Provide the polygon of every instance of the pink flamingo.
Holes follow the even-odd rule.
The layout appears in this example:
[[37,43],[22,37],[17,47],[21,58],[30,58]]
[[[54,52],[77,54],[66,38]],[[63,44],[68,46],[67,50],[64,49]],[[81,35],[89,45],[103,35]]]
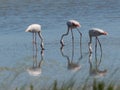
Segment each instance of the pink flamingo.
[[61,36],[61,38],[60,42],[62,46],[64,46],[63,37],[68,35],[70,30],[71,30],[72,38],[72,43],[74,43],[74,38],[72,29],[77,29],[77,30],[82,38],[82,34],[79,30],[78,27],[81,27],[80,23],[78,21],[74,20],[68,20],[70,21],[66,21],[68,22],[66,23],[68,28],[67,32]]
[[[74,20],[68,20],[70,21],[66,21],[68,22],[66,23],[68,28],[66,33],[61,36],[61,38],[60,42],[63,48],[64,44],[63,39],[63,37],[68,35],[69,33],[69,31],[71,31],[72,37],[72,44],[73,52],[74,54],[74,40],[73,31],[71,30],[76,29],[77,29],[77,30],[80,35],[80,46],[81,58],[82,56],[82,47],[81,42],[82,38],[82,34],[79,30],[78,28],[81,27],[80,23],[78,21]],[[74,56],[75,55],[73,55],[73,56]]]
[[39,38],[40,36],[41,42],[41,46],[42,50],[44,50],[43,37],[42,39],[41,30],[41,25],[37,24],[31,24],[33,25],[29,25],[28,27],[25,31],[25,32],[29,32],[33,33],[33,44],[36,44],[36,34],[38,33]]

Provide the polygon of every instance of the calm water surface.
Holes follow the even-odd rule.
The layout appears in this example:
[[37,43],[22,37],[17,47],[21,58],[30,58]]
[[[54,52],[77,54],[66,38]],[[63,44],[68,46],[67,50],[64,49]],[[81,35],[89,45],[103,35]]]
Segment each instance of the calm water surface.
[[[119,20],[120,22],[120,1],[118,0],[68,0],[70,1],[65,0],[61,0],[57,1],[53,0],[26,0],[22,1],[18,0],[0,0],[0,63],[0,90],[12,90],[17,87],[26,87],[31,84],[35,85],[36,90],[43,86],[48,85],[48,86],[52,84],[54,80],[58,80],[59,83],[62,83],[63,81],[67,81],[73,77],[79,83],[82,85],[89,77],[88,82],[92,82],[93,78],[98,78],[99,80],[103,80],[106,82],[112,82],[120,84],[120,55],[120,25]],[[94,52],[91,58],[88,54],[88,43],[89,39],[88,34],[88,29],[95,27],[103,29],[110,34],[107,36],[100,36],[100,40],[102,44],[103,52],[103,56],[99,67],[96,67],[94,56]],[[66,46],[60,51],[60,45],[59,41],[62,34],[66,32],[67,27],[66,26],[66,20],[74,19],[80,22],[82,27],[81,26],[80,30],[83,34],[82,41],[82,50],[83,56],[80,60],[81,53],[80,55],[79,40],[79,34],[74,30],[75,39],[75,43],[74,54],[72,62],[71,61],[72,55],[71,36],[69,35],[65,38],[64,38]],[[42,25],[42,34],[44,38],[45,46],[45,50],[41,56],[40,52],[40,48],[38,46],[37,59],[37,65],[41,61],[40,67],[35,68],[36,64],[35,59],[34,61],[33,54],[35,54],[36,56],[36,52],[33,53],[32,44],[32,34],[24,32],[28,25],[33,23],[37,23]],[[77,66],[79,70],[74,70],[72,67],[73,63]],[[100,76],[100,71],[106,71],[104,76]],[[33,74],[36,70],[37,75]],[[98,58],[100,54],[98,50]],[[88,61],[92,58],[91,62]],[[32,67],[34,63],[34,68]],[[94,42],[93,45],[94,47]]]

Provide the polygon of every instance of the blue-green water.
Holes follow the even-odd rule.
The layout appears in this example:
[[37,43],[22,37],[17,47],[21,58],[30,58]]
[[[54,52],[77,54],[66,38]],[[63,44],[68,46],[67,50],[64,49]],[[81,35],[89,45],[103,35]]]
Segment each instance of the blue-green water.
[[[103,36],[99,37],[102,45],[103,51],[103,55],[102,60],[98,69],[102,70],[106,69],[107,71],[104,76],[100,76],[96,78],[106,81],[104,82],[114,82],[119,84],[120,80],[120,51],[120,38],[119,31],[120,27],[119,23],[120,19],[120,0],[108,0],[110,1],[104,0],[61,0],[57,1],[53,0],[26,0],[22,1],[18,0],[0,0],[0,90],[12,90],[17,87],[23,87],[31,84],[35,85],[36,90],[43,86],[52,84],[54,80],[58,80],[60,84],[63,80],[68,80],[74,76],[78,83],[81,83],[81,85],[85,82],[88,77],[90,83],[96,75],[91,75],[92,70],[90,68],[89,58],[88,51],[88,44],[89,40],[88,33],[89,29],[95,27],[100,28],[108,32],[108,36]],[[43,61],[41,65],[41,74],[37,76],[33,76],[32,74],[28,73],[28,69],[33,66],[33,59],[32,38],[32,34],[24,32],[28,25],[32,24],[37,23],[42,25],[42,34],[44,38],[45,48],[43,57]],[[80,22],[81,26],[80,30],[83,34],[82,41],[82,48],[83,58],[79,60],[80,56],[79,41],[79,34],[74,29],[75,41],[74,58],[73,62],[77,62],[78,66],[80,66],[80,70],[76,71],[68,69],[68,59],[64,55],[71,59],[72,55],[71,37],[70,35],[64,38],[64,40],[66,45],[62,53],[60,50],[60,43],[59,43],[61,35],[67,31],[66,20],[74,19]],[[38,56],[38,64],[41,58],[40,51],[39,47]],[[92,59],[93,67],[95,67],[94,52]],[[94,47],[94,39],[93,41],[93,49]]]

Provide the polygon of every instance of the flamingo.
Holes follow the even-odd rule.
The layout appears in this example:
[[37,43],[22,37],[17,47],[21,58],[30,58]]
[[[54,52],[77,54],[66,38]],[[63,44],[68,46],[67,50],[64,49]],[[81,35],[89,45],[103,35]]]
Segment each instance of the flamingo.
[[41,49],[44,50],[43,38],[41,34],[41,25],[37,24],[33,24],[29,25],[27,29],[26,28],[25,32],[29,32],[33,33],[33,44],[36,44],[36,34],[38,33],[39,38],[40,36],[41,42]]
[[64,46],[63,37],[68,35],[70,30],[71,30],[72,38],[72,43],[74,43],[74,38],[72,29],[77,29],[77,30],[82,38],[82,34],[79,30],[78,27],[81,27],[80,23],[78,21],[74,20],[68,20],[70,21],[66,21],[68,22],[66,23],[68,28],[67,32],[61,36],[61,38],[60,42],[62,46]]
[[[89,46],[89,52],[92,53],[92,45],[91,47],[92,43],[92,37],[95,37],[96,42],[95,47],[95,56],[96,56],[97,48],[97,42],[98,42],[100,47],[101,53],[101,58],[102,56],[102,49],[101,44],[98,38],[98,36],[102,35],[106,35],[109,34],[101,29],[97,28],[93,28],[89,30],[89,36],[90,40],[88,44]],[[97,58],[98,57],[96,57],[96,58]]]
[[[74,42],[73,29],[77,29],[77,30],[80,35],[80,48],[81,58],[82,56],[82,47],[81,42],[82,38],[82,34],[79,30],[78,28],[81,27],[80,23],[78,21],[74,20],[71,20],[67,21],[66,25],[67,23],[67,28],[68,28],[66,33],[61,36],[61,38],[60,42],[63,48],[64,44],[63,39],[63,37],[68,35],[69,33],[69,31],[71,31],[72,37],[72,46],[73,52],[74,54]],[[75,55],[73,55],[73,56],[74,56]]]

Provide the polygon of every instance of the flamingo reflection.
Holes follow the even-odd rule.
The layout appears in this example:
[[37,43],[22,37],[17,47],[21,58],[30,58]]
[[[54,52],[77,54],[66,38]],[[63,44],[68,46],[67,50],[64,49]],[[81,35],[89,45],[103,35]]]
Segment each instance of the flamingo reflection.
[[68,70],[76,71],[80,70],[81,66],[79,64],[80,60],[76,61],[78,62],[73,62],[73,52],[72,55],[72,59],[70,61],[70,57],[64,53],[64,50],[62,46],[60,49],[62,56],[66,58],[67,59],[67,63],[68,67],[67,65]]
[[89,73],[92,77],[93,76],[98,77],[96,76],[100,77],[98,76],[102,77],[100,76],[105,76],[107,72],[107,70],[106,69],[102,70],[99,69],[100,63],[101,65],[101,59],[98,65],[96,58],[95,61],[96,59],[96,61],[94,65],[93,66],[92,59],[92,53],[90,53],[89,56],[89,66],[90,64]]
[[43,61],[44,51],[45,50],[41,50],[41,59],[38,63],[37,60],[37,50],[35,56],[33,53],[33,66],[27,69],[27,71],[30,75],[34,76],[38,76],[42,73],[41,66]]

